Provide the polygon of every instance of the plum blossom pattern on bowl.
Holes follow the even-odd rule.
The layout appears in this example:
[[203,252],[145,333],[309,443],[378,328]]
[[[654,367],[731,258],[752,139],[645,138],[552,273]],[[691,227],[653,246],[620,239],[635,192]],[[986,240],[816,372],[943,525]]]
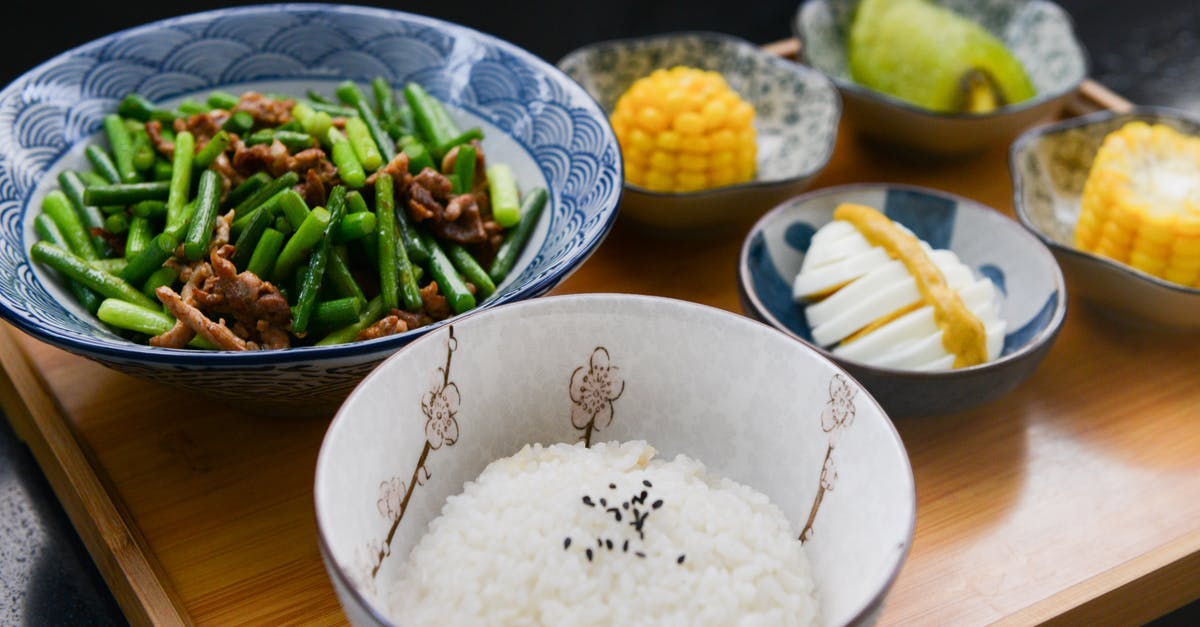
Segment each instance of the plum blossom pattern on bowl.
[[447,328],[445,365],[436,368],[430,387],[421,398],[421,409],[426,418],[425,433],[426,439],[419,458],[407,483],[399,477],[392,477],[381,482],[379,488],[379,496],[376,504],[379,514],[392,523],[383,541],[366,543],[369,563],[364,564],[356,579],[374,589],[373,582],[384,560],[391,555],[391,544],[406,512],[414,490],[432,477],[426,465],[430,453],[444,446],[453,446],[459,439],[459,429],[456,416],[461,400],[457,384],[450,379],[450,370],[453,353],[459,348],[453,325]]
[[833,452],[841,433],[852,424],[856,413],[854,400],[858,390],[841,374],[835,374],[829,385],[829,398],[821,413],[821,430],[830,435],[820,475],[819,487],[806,523],[800,535],[801,542],[807,542],[813,536],[815,519],[825,494],[833,490],[838,478]]
[[571,419],[573,427],[584,432],[580,439],[590,448],[592,434],[610,425],[614,416],[614,402],[620,398],[624,391],[625,384],[618,374],[618,367],[612,364],[608,350],[602,346],[597,346],[593,351],[586,366],[581,366],[575,369],[570,378],[569,394],[572,401]]

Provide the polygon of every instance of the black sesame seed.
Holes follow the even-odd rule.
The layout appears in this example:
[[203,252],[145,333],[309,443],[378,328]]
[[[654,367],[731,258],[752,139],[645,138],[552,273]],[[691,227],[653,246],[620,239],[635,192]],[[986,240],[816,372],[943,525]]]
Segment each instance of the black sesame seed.
[[602,497],[602,498],[599,499],[599,502],[601,506],[607,506],[607,504],[606,499]]
[[605,542],[606,547],[608,550],[612,550],[614,545],[611,539],[606,539]]
[[648,480],[643,480],[642,484],[646,487],[653,487],[651,482]]
[[622,551],[624,552],[628,552],[629,542],[627,538],[623,543],[622,547]]
[[597,540],[597,546],[599,547],[603,547],[603,541],[602,539],[598,537]]
[[630,506],[629,502],[626,502],[622,503],[622,508],[628,510]]
[[677,559],[677,564],[683,564],[685,559],[685,555],[681,554]]
[[634,553],[640,558],[645,558],[646,556],[646,554],[644,552],[638,551]]
[[609,486],[610,489],[616,489],[616,487],[615,483],[610,483]]
[[586,551],[586,556],[589,562],[592,561],[593,557],[593,553],[592,549],[588,548]]
[[592,500],[590,496],[583,496],[582,499],[582,503],[590,507],[594,506],[594,502]]
[[568,549],[570,547],[571,541],[572,541],[570,537],[566,537],[564,540],[563,545],[564,550]]
[[652,505],[652,509],[656,509],[660,508],[663,504],[663,499],[658,499],[660,500],[656,500]]

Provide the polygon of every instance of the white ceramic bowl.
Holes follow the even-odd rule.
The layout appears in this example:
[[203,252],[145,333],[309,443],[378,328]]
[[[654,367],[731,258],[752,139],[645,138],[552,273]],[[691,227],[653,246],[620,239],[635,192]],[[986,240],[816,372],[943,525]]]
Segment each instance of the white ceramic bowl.
[[[516,453],[525,443],[575,442],[589,432],[593,441],[646,439],[666,458],[682,453],[703,461],[712,472],[746,484],[768,495],[788,516],[798,537],[804,532],[825,625],[869,623],[874,618],[911,545],[915,519],[915,484],[903,445],[885,412],[857,382],[815,351],[766,326],[727,312],[686,302],[643,296],[601,294],[546,298],[507,305],[464,318],[421,337],[382,364],[355,389],[329,427],[319,455],[315,484],[315,504],[322,554],[346,614],[356,624],[387,624],[386,600],[411,551],[450,495],[457,494],[493,460]],[[581,408],[586,394],[591,406],[601,408],[594,414]]]

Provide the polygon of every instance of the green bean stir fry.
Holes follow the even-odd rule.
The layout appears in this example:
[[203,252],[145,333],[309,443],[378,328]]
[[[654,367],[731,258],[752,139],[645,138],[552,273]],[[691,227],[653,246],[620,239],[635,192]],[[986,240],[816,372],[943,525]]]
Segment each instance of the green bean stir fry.
[[355,82],[338,85],[335,100],[311,91],[304,97],[270,94],[212,92],[204,102],[188,99],[172,110],[131,93],[102,122],[109,149],[93,144],[84,151],[91,170],[61,172],[33,224],[39,240],[31,249],[31,259],[56,271],[79,304],[125,336],[157,347],[232,350],[278,349],[301,345],[333,345],[400,333],[473,309],[506,278],[537,223],[549,194],[541,187],[520,194],[510,166],[485,160],[480,128],[461,130],[440,102],[415,83],[407,83],[399,100],[385,79],[373,80],[370,99]]

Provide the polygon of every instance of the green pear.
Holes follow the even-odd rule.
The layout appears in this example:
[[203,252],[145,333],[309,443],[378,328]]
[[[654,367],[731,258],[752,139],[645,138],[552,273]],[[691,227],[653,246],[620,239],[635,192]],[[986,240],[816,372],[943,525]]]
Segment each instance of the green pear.
[[957,113],[985,113],[1001,106],[1017,103],[1032,97],[1036,91],[1022,65],[1002,42],[981,26],[947,9],[925,0],[861,0],[851,26],[848,47],[849,68],[852,78],[860,84],[934,111]]

